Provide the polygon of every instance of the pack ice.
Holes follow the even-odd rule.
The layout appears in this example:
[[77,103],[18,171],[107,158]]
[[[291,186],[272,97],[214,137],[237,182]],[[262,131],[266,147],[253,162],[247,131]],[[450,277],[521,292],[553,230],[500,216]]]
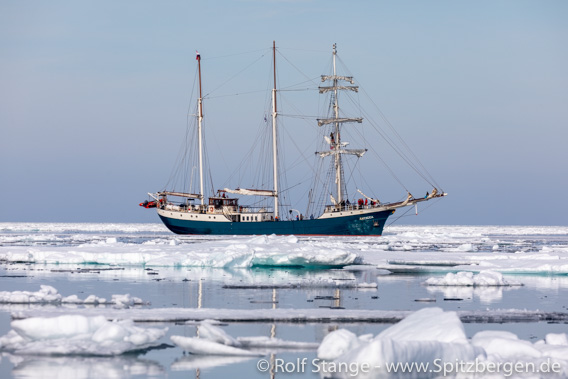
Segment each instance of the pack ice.
[[156,341],[165,335],[167,329],[145,328],[135,326],[132,320],[127,320],[112,322],[101,316],[89,317],[81,315],[64,315],[50,318],[36,317],[20,320],[11,321],[12,330],[4,336],[0,337],[0,350],[16,354],[29,355],[90,355],[103,356],[118,355],[127,352],[145,349],[155,345]]

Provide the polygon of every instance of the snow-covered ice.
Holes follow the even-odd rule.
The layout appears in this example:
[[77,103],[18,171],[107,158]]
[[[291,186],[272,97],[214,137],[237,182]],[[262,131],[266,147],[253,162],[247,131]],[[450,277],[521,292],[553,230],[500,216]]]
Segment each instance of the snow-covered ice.
[[[463,326],[456,312],[445,312],[439,308],[425,308],[409,315],[403,320],[373,337],[367,336],[358,336],[348,331],[341,329],[327,335],[318,349],[319,358],[349,367],[362,367],[363,363],[370,367],[369,373],[360,372],[358,377],[375,377],[388,374],[394,376],[403,372],[388,372],[388,366],[396,363],[427,364],[434,372],[413,372],[404,377],[436,377],[441,373],[434,371],[439,363],[470,362],[474,361],[499,363],[533,362],[536,367],[546,359],[553,361],[558,369],[554,372],[560,377],[568,374],[568,347],[565,334],[547,336],[547,338],[533,343],[519,339],[514,333],[503,331],[484,331],[476,333],[470,340],[466,337]],[[334,373],[334,377],[353,377],[353,372]],[[453,366],[454,374],[460,374],[458,366]],[[358,366],[348,366],[354,363]]]
[[114,240],[69,247],[38,247],[16,246],[0,249],[0,261],[13,262],[26,262],[56,264],[70,263],[79,264],[106,264],[132,266],[214,267],[250,268],[256,266],[272,266],[321,267],[338,267],[361,263],[361,258],[357,252],[337,244],[308,241],[300,241],[294,236],[260,236],[256,237],[237,238],[222,240],[205,241],[182,245],[172,244],[163,245],[118,243]]
[[[244,268],[263,266],[342,267],[362,263],[391,271],[412,273],[431,272],[443,273],[459,271],[479,272],[485,270],[507,273],[547,274],[568,274],[568,227],[460,226],[393,226],[386,229],[383,237],[357,237],[329,238],[282,236],[260,236],[256,237],[238,236],[227,237],[211,236],[178,236],[168,233],[160,224],[0,224],[0,261],[58,264],[105,264],[123,266],[211,267]],[[553,244],[543,244],[543,235],[559,240]]]
[[145,349],[155,345],[156,341],[165,335],[167,329],[145,328],[135,326],[132,320],[127,320],[112,322],[101,316],[64,315],[55,317],[47,318],[38,317],[11,321],[12,330],[0,338],[0,350],[10,352],[14,354],[35,355],[118,355],[127,352]]
[[142,305],[147,304],[141,298],[130,296],[130,294],[113,294],[110,301],[95,295],[89,295],[86,299],[81,299],[76,295],[71,295],[63,298],[54,287],[47,285],[40,285],[40,290],[35,292],[27,291],[0,291],[0,303],[17,304],[77,304],[88,305],[110,304],[119,307],[127,307],[135,305]]
[[261,356],[264,354],[261,354],[232,346],[205,339],[194,337],[174,336],[169,337],[175,345],[192,354],[201,355],[216,355],[239,356]]

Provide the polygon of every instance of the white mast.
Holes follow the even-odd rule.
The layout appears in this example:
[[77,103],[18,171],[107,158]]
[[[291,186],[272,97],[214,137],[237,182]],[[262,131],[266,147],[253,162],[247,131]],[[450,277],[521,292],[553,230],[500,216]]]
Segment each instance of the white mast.
[[[339,205],[342,201],[341,180],[341,170],[340,139],[340,123],[336,121],[335,124],[335,144],[334,148],[335,158],[336,178],[337,190],[337,201]],[[334,112],[335,120],[339,119],[338,91],[338,80],[336,70],[336,43],[333,46],[333,77],[334,99]]]
[[274,216],[275,220],[279,217],[278,202],[278,179],[277,144],[277,133],[276,122],[277,114],[276,91],[276,74],[275,41],[273,41],[273,62],[274,86],[272,92],[272,106],[273,110],[272,115],[272,123],[273,145],[273,174],[274,208]]
[[198,139],[199,161],[199,166],[200,188],[200,192],[199,192],[201,204],[203,207],[204,203],[203,175],[203,153],[202,148],[202,120],[203,118],[202,101],[201,71],[200,64],[201,58],[199,53],[197,53],[198,66],[199,76],[199,84],[198,115]]

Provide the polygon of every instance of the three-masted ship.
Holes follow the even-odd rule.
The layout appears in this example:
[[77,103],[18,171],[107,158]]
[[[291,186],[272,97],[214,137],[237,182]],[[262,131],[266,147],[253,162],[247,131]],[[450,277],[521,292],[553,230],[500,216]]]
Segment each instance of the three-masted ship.
[[[274,42],[272,48],[274,75],[274,85],[271,92],[272,140],[272,189],[246,189],[242,188],[217,190],[213,196],[206,197],[204,190],[203,141],[203,98],[201,82],[201,56],[197,54],[199,85],[197,124],[197,149],[199,177],[199,193],[194,193],[165,190],[149,194],[153,200],[139,204],[147,208],[156,208],[160,218],[171,231],[178,234],[215,235],[255,235],[266,234],[289,235],[317,235],[380,236],[387,220],[398,208],[407,207],[418,203],[445,196],[444,192],[436,188],[423,197],[415,198],[409,192],[405,200],[391,203],[384,203],[357,190],[362,197],[359,201],[350,201],[345,193],[343,156],[350,155],[362,157],[368,149],[347,149],[348,142],[342,141],[342,128],[345,123],[363,123],[363,118],[344,117],[340,114],[339,93],[343,91],[358,91],[358,86],[354,85],[354,77],[337,75],[336,66],[337,47],[333,44],[333,73],[321,76],[321,81],[327,85],[319,87],[319,94],[331,93],[331,117],[317,119],[318,126],[328,128],[323,137],[330,150],[315,152],[321,158],[333,159],[334,190],[329,192],[329,203],[324,205],[321,215],[306,217],[298,212],[295,217],[281,217],[280,208],[281,191],[279,188],[277,128],[277,116],[276,49]],[[240,196],[258,196],[272,198],[272,207],[253,207],[239,203]]]

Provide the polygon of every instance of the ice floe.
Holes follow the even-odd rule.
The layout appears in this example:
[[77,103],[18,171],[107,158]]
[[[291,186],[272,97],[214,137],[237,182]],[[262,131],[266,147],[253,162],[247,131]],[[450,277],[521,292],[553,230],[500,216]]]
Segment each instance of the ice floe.
[[27,291],[0,291],[0,303],[17,304],[73,304],[92,305],[107,304],[119,307],[127,307],[135,305],[141,305],[148,304],[141,299],[125,294],[113,294],[109,302],[104,298],[98,297],[94,295],[89,295],[86,299],[81,299],[76,295],[71,295],[63,298],[54,287],[47,285],[40,285],[40,290],[35,292]]
[[276,350],[291,350],[313,349],[317,348],[318,344],[292,341],[286,341],[281,339],[262,336],[256,337],[240,337],[235,339],[219,327],[214,325],[211,320],[204,320],[198,326],[198,337],[171,336],[170,338],[175,345],[192,354],[197,355],[245,356],[261,356],[268,353],[265,349]]
[[282,236],[175,236],[157,224],[0,224],[0,261],[57,264],[87,264],[124,266],[248,268],[258,266],[284,267],[289,266],[317,268],[341,267],[363,263],[394,272],[426,273],[431,272],[441,273],[464,271],[478,272],[488,270],[504,273],[514,273],[559,275],[568,273],[568,227],[441,226],[399,226],[387,228],[382,237],[353,237],[329,238]]
[[216,355],[239,356],[262,356],[263,354],[258,353],[209,340],[196,337],[186,337],[173,335],[170,338],[175,345],[192,354],[201,355]]
[[155,345],[156,341],[165,335],[167,329],[145,328],[135,326],[132,320],[125,320],[113,322],[109,321],[103,316],[63,315],[49,318],[36,317],[20,320],[15,320],[11,322],[12,331],[0,338],[0,350],[10,352],[14,354],[35,355],[118,355],[127,352],[145,349]]
[[[357,369],[359,378],[376,377],[415,377],[426,378],[453,375],[467,375],[476,374],[482,378],[487,372],[480,371],[463,371],[468,365],[459,365],[459,363],[477,362],[479,367],[487,368],[491,364],[501,364],[501,371],[497,372],[498,376],[511,376],[510,372],[504,371],[510,366],[502,366],[507,363],[512,365],[518,362],[522,364],[533,363],[535,367],[547,360],[555,365],[552,377],[564,377],[568,372],[568,344],[566,344],[566,334],[550,335],[544,340],[533,343],[521,340],[514,333],[499,331],[484,331],[476,333],[470,340],[466,337],[462,323],[456,312],[445,312],[439,308],[426,308],[409,315],[403,320],[375,336],[357,336],[350,332],[342,329],[332,332],[325,337],[318,349],[318,358],[332,362],[322,366],[336,377],[353,377],[353,371],[332,371],[339,367]],[[414,370],[404,373],[393,368],[394,364],[413,365]],[[419,371],[418,366],[426,367],[426,371]],[[538,371],[520,373],[536,374]],[[359,371],[364,366],[367,370]]]
[[106,264],[130,266],[135,265],[149,266],[250,268],[256,266],[313,267],[340,267],[362,262],[358,253],[336,244],[308,241],[300,241],[294,236],[260,236],[251,238],[232,238],[221,240],[205,241],[182,245],[157,245],[110,243],[85,244],[71,247],[40,247],[14,246],[0,250],[0,261],[13,262],[26,262],[56,264],[70,263],[79,264]]

